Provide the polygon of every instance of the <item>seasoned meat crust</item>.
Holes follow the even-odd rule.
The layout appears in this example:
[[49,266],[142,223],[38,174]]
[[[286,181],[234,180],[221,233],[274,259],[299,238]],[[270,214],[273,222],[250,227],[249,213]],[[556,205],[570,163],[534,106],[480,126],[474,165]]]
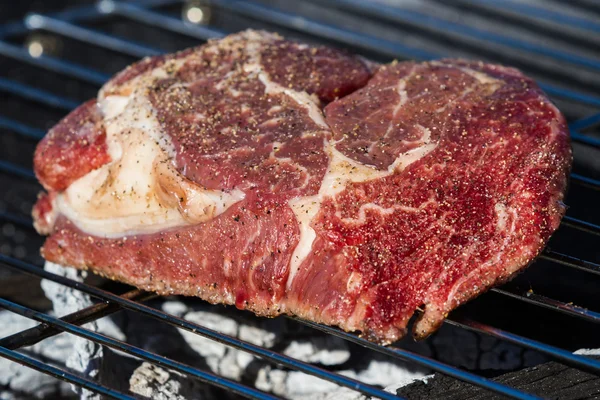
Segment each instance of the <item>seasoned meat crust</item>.
[[393,63],[376,67],[342,51],[290,42],[267,32],[247,31],[182,52],[142,60],[117,75],[102,88],[97,99],[84,104],[52,128],[35,153],[35,172],[48,193],[41,196],[33,211],[37,230],[49,235],[41,252],[48,261],[93,271],[153,292],[197,296],[214,303],[232,304],[266,317],[286,313],[357,332],[378,343],[390,343],[405,335],[408,322],[418,308],[423,309],[413,334],[420,339],[434,332],[453,308],[517,274],[539,254],[564,215],[563,199],[571,160],[570,138],[564,118],[534,82],[513,68],[461,60]]

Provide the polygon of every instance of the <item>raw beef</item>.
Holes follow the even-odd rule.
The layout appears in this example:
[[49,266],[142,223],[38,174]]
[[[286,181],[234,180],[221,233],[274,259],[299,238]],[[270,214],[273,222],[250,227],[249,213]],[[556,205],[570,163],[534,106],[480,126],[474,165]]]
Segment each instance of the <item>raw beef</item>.
[[568,131],[563,117],[531,80],[512,68],[458,60],[395,63],[378,67],[340,51],[290,42],[270,33],[248,31],[175,54],[146,59],[124,70],[103,87],[97,99],[81,106],[52,129],[36,150],[35,169],[48,194],[42,195],[33,212],[39,232],[50,234],[42,250],[46,260],[82,268],[155,292],[198,296],[210,302],[232,304],[267,317],[285,313],[363,333],[368,339],[387,344],[405,335],[407,323],[419,307],[424,310],[414,329],[419,339],[433,332],[453,308],[495,285],[508,279],[534,259],[558,226],[565,209],[562,203],[571,158]]

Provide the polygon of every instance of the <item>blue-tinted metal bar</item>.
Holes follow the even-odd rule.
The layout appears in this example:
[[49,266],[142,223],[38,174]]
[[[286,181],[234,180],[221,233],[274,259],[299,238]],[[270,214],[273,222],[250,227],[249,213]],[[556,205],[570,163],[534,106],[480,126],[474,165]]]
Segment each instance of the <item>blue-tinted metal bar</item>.
[[94,45],[138,58],[161,54],[160,50],[125,40],[96,31],[85,28],[51,17],[38,14],[31,14],[26,17],[25,22],[30,29],[42,29]]
[[545,47],[541,45],[505,36],[432,16],[408,9],[400,9],[379,3],[374,3],[361,0],[328,0],[327,4],[333,5],[378,18],[396,23],[408,23],[447,34],[459,35],[463,37],[495,43],[502,46],[521,50],[592,69],[600,71],[600,61],[570,53]]
[[9,222],[13,223],[18,226],[22,228],[29,229],[33,229],[33,222],[31,218],[10,213],[4,211],[0,211],[0,219]]
[[477,322],[461,317],[453,317],[446,320],[449,323],[462,328],[481,333],[484,333],[494,337],[517,345],[523,347],[535,350],[541,353],[548,355],[564,364],[589,372],[596,375],[600,375],[600,361],[574,354],[568,351],[517,335]]
[[585,94],[548,84],[539,82],[539,85],[548,95],[560,98],[564,98],[576,102],[600,108],[600,98],[598,97]]
[[570,135],[571,139],[575,142],[581,143],[590,146],[598,148],[600,148],[600,139],[599,139],[589,136],[582,134],[573,130],[571,130]]
[[211,339],[223,344],[230,346],[283,366],[300,371],[368,395],[384,399],[398,399],[396,396],[351,378],[345,377],[284,355],[221,333],[205,327],[165,313],[161,311],[92,286],[63,277],[46,271],[41,268],[17,259],[0,254],[0,262],[8,266],[27,273],[53,281],[71,288],[79,290],[106,301],[110,301],[123,307],[143,314],[174,326]]
[[60,369],[20,353],[0,346],[0,356],[43,373],[57,378],[111,398],[123,400],[135,400],[135,397],[130,396],[120,392],[98,384],[89,379],[78,376],[66,370]]
[[109,79],[109,75],[104,74],[81,66],[57,59],[47,56],[33,57],[23,48],[0,41],[0,55],[16,59],[22,62],[26,63],[77,79],[99,86]]
[[564,254],[549,250],[545,250],[542,254],[539,255],[539,258],[551,261],[569,267],[577,269],[597,275],[600,275],[600,264],[595,263]]
[[[82,21],[101,17],[94,6],[88,5],[78,6],[70,7],[65,10],[50,14],[54,17],[67,21],[75,20]],[[29,29],[22,20],[15,22],[11,22],[1,25],[0,26],[0,39],[10,36],[21,35],[27,33]]]
[[591,234],[598,236],[600,236],[600,225],[595,224],[568,216],[564,216],[561,222],[562,225],[575,229]]
[[586,177],[582,175],[574,173],[571,173],[570,177],[572,182],[589,188],[595,190],[600,190],[600,181],[592,178]]
[[220,30],[204,26],[187,24],[180,20],[172,17],[168,17],[155,12],[150,11],[141,7],[130,4],[108,0],[104,0],[97,5],[101,11],[125,17],[132,20],[148,25],[154,26],[204,41],[213,38],[225,37],[226,33]]
[[[0,345],[11,350],[16,350],[25,347],[32,346],[48,338],[63,333],[60,329],[42,323],[32,327],[18,332],[0,339]],[[70,314],[61,317],[61,320],[80,326],[84,325],[122,310],[120,306],[116,304],[108,302],[100,302],[78,310]],[[120,295],[123,297],[137,301],[146,301],[158,297],[157,294],[143,291],[139,289],[134,289]]]
[[[214,3],[233,12],[240,13],[285,27],[292,27],[300,31],[310,34],[320,36],[343,43],[394,57],[421,59],[432,59],[446,56],[425,51],[375,37],[360,34],[347,30],[309,20],[254,3],[225,0],[215,0]],[[169,17],[128,4],[109,1],[100,3],[112,4],[116,5],[110,12],[127,17],[131,19],[204,40],[208,38],[224,36],[224,32],[204,27],[187,25],[177,19]],[[23,49],[0,42],[0,53],[27,62],[58,72],[77,77],[98,85],[102,84],[110,77],[72,64],[58,65],[54,62],[64,63],[47,57],[33,58]],[[540,83],[541,88],[551,95],[600,108],[600,98],[572,91],[551,85]],[[42,58],[50,61],[39,62]],[[93,75],[85,77],[88,73]]]
[[[84,5],[82,6],[73,6],[61,11],[48,14],[50,16],[65,21],[76,21],[81,22],[100,19],[106,16],[100,13],[95,5]],[[21,20],[0,25],[0,38],[22,34],[26,33],[29,29]],[[136,0],[138,6],[147,7],[155,7],[165,5],[172,4],[174,0]]]
[[53,107],[65,110],[70,110],[78,106],[78,102],[29,86],[16,81],[0,77],[0,90],[11,94],[17,96]]
[[[76,289],[106,301],[110,301],[120,305],[125,308],[136,311],[172,325],[212,339],[218,342],[243,350],[270,361],[295,369],[305,366],[302,362],[222,334],[201,326],[141,304],[125,299],[104,290],[51,273],[36,266],[17,259],[0,254],[0,262],[14,269],[39,277],[53,281],[71,288]],[[448,375],[516,398],[529,399],[534,398],[516,390],[464,371],[459,370],[440,362],[403,350],[398,353],[385,353],[389,347],[379,346],[375,344],[348,334],[365,346],[384,353],[407,360]],[[319,371],[314,373],[303,371],[324,379],[328,379],[322,373],[330,373],[308,365],[313,370]],[[320,329],[336,329],[314,324]],[[341,377],[334,374],[337,379]]]
[[19,166],[9,162],[0,159],[0,172],[11,174],[23,178],[30,180],[36,181],[36,177],[32,170],[25,168]]
[[[360,34],[332,26],[312,21],[256,4],[241,2],[242,6],[239,11],[254,18],[259,19],[285,27],[294,20],[294,28],[312,35],[320,35],[350,45],[355,45],[359,47],[393,57],[411,58],[420,60],[439,58],[447,55],[435,54],[374,37]],[[136,21],[142,22],[203,40],[207,38],[223,36],[224,32],[204,27],[187,25],[177,19],[163,16],[154,12],[148,11],[140,7],[108,0],[98,4],[116,4],[114,10],[107,6],[107,12],[125,16]],[[572,91],[540,82],[540,87],[553,96],[593,106],[600,107],[600,98]],[[21,57],[32,58],[27,53],[18,47],[12,46],[11,52],[7,52],[4,43],[0,42],[0,53],[27,62],[33,62]],[[64,17],[70,20],[83,19],[89,19],[89,9]],[[224,0],[214,0],[221,6],[236,12],[235,2]],[[108,75],[99,75],[92,71],[94,84],[100,85],[108,79]],[[36,63],[36,65],[63,73],[67,72],[60,66]],[[144,2],[144,6],[174,3],[173,0],[153,1]],[[74,71],[75,77],[83,71]],[[14,49],[19,50],[20,54],[13,53]]]
[[579,29],[597,33],[600,33],[600,24],[594,22],[583,18],[562,13],[548,9],[541,8],[529,5],[525,3],[508,0],[476,0],[470,2],[476,5],[482,4],[494,8],[508,11],[527,16],[532,18],[549,21]]
[[54,327],[64,331],[137,357],[167,368],[172,369],[192,377],[194,377],[203,382],[232,392],[246,398],[266,400],[277,400],[275,396],[268,394],[214,374],[197,369],[185,364],[152,353],[113,338],[97,333],[48,315],[20,305],[2,298],[0,298],[0,307],[20,315]]
[[503,395],[518,399],[538,399],[538,397],[487,379],[439,362],[430,358],[409,352],[409,351],[391,346],[383,347],[368,341],[352,334],[333,327],[323,325],[293,317],[288,317],[298,322],[329,334],[357,344],[369,349],[373,350],[391,357],[407,361],[411,361],[428,368],[452,377],[478,386]]
[[524,302],[555,311],[574,317],[580,318],[593,323],[600,323],[600,313],[588,310],[588,309],[548,298],[544,296],[528,292],[517,292],[500,288],[492,288],[491,291],[496,293],[516,299]]
[[596,125],[600,123],[600,113],[575,121],[570,124],[571,129],[578,130],[583,130]]
[[423,50],[375,37],[307,19],[301,16],[280,11],[254,2],[233,0],[214,0],[210,2],[229,11],[286,28],[294,29],[298,31],[343,43],[347,45],[358,47],[390,56],[418,59],[437,59],[439,55]]
[[[595,0],[569,0],[568,5],[574,7],[579,8],[579,10],[586,13],[590,13],[590,12],[595,14],[600,15],[600,4]],[[565,0],[546,0],[551,1],[559,4],[564,5]]]
[[44,131],[40,129],[34,128],[11,119],[0,115],[0,128],[12,131],[20,135],[30,138],[37,139],[41,139],[45,135]]

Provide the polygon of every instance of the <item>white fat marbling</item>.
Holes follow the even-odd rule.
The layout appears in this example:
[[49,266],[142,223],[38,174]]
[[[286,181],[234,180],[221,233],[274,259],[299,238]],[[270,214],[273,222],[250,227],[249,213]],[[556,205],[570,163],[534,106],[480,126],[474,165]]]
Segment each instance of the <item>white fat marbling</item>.
[[206,221],[220,214],[233,204],[244,198],[244,193],[238,190],[227,192],[204,189],[183,177],[172,165],[173,147],[168,138],[162,131],[151,105],[144,94],[135,90],[128,96],[108,96],[98,101],[104,116],[104,125],[106,130],[108,151],[111,161],[74,182],[63,192],[58,195],[56,201],[57,211],[67,217],[82,231],[100,237],[119,237],[138,234],[158,232],[168,228]]
[[311,253],[313,243],[316,238],[316,233],[310,225],[317,214],[324,199],[328,197],[333,197],[345,189],[348,184],[368,181],[385,177],[403,169],[428,154],[436,148],[437,143],[431,142],[429,129],[421,127],[423,131],[420,146],[400,155],[386,170],[378,170],[347,157],[334,147],[333,143],[325,140],[324,147],[329,156],[329,166],[324,177],[318,195],[291,199],[288,203],[294,212],[299,223],[300,235],[300,240],[293,253],[290,265],[290,273],[286,287],[290,287],[297,272],[304,259]]

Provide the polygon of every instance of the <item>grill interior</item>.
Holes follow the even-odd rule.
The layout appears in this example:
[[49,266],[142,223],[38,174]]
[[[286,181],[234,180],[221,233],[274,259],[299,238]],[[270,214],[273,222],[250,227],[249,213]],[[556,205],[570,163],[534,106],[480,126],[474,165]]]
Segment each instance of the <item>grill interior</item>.
[[[521,346],[580,370],[600,375],[600,361],[571,353],[579,348],[600,348],[596,295],[600,272],[600,254],[595,247],[600,235],[600,213],[596,205],[600,197],[600,96],[600,25],[591,18],[600,16],[600,4],[582,0],[565,3],[559,1],[459,0],[450,3],[437,0],[383,0],[379,3],[351,0],[289,2],[276,0],[252,1],[213,0],[209,1],[151,0],[128,2],[105,1],[75,6],[53,13],[29,15],[19,22],[0,25],[0,182],[4,190],[0,198],[1,235],[0,240],[0,307],[40,322],[39,326],[0,340],[0,356],[113,398],[132,398],[130,393],[121,393],[78,374],[27,354],[26,347],[64,331],[105,345],[193,377],[237,395],[253,398],[276,398],[270,394],[88,330],[78,325],[127,309],[239,349],[294,370],[301,371],[377,398],[398,398],[378,388],[195,324],[142,303],[155,296],[99,279],[79,283],[43,270],[38,250],[43,240],[33,231],[29,214],[40,188],[31,172],[31,157],[37,140],[68,111],[95,94],[102,82],[140,57],[178,50],[245,28],[259,28],[280,32],[290,38],[342,47],[378,61],[437,58],[447,56],[473,58],[514,65],[536,79],[567,117],[571,131],[575,157],[568,198],[569,211],[547,249],[531,267],[513,281],[478,298],[450,315],[446,323]],[[524,392],[482,376],[482,371],[466,371],[434,357],[427,357],[407,339],[389,347],[378,346],[338,329],[298,320],[294,322],[354,342],[356,351],[379,352],[513,398],[536,398]],[[49,305],[32,297],[41,277],[92,295],[99,303],[60,319],[33,309],[46,309]],[[199,13],[200,9],[209,19],[194,23]]]

